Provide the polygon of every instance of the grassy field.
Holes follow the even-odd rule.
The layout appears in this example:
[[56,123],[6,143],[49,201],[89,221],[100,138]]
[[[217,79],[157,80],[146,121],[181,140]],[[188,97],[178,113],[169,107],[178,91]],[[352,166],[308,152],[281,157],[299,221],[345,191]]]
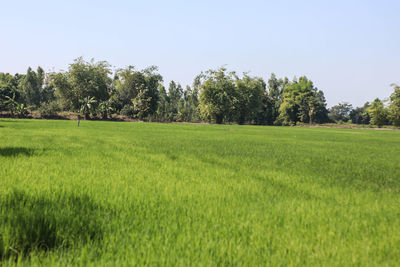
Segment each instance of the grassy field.
[[252,266],[321,265],[398,265],[400,257],[400,131],[389,131],[313,128],[174,124],[83,121],[78,129],[75,121],[17,120],[0,119],[0,257],[3,264],[38,265],[101,265],[118,266],[138,264],[179,266],[242,265]]

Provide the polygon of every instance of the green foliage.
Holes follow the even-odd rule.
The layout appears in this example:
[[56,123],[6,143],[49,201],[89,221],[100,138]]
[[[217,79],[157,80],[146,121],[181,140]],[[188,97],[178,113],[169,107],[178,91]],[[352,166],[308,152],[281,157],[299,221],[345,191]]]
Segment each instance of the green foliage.
[[[106,61],[85,61],[81,56],[71,64],[66,72],[45,73],[41,66],[34,71],[29,67],[25,75],[0,73],[0,112],[8,111],[21,117],[28,115],[28,109],[35,116],[37,110],[42,117],[54,117],[59,110],[65,111],[84,112],[87,119],[90,115],[106,119],[114,113],[146,121],[179,122],[197,122],[204,121],[222,123],[254,124],[265,125],[288,125],[322,123],[328,122],[366,124],[371,123],[400,125],[400,87],[395,85],[387,108],[368,106],[353,108],[350,103],[343,102],[330,108],[328,113],[324,93],[320,90],[305,76],[291,81],[287,78],[277,78],[273,72],[266,83],[261,77],[252,77],[245,73],[240,77],[234,72],[228,72],[225,67],[215,70],[210,70],[195,77],[192,87],[188,86],[184,89],[178,82],[171,81],[167,91],[162,83],[163,79],[155,65],[138,71],[132,65],[114,72]],[[92,98],[97,100],[82,110],[83,102]],[[10,116],[5,112],[2,116]]]
[[236,88],[234,104],[235,119],[237,123],[242,124],[247,122],[252,123],[256,115],[260,112],[261,108],[262,100],[263,95],[266,89],[266,85],[264,81],[260,78],[253,78],[245,74],[242,79],[237,78],[235,82],[236,82]]
[[400,86],[395,84],[391,85],[394,87],[394,91],[390,97],[389,112],[390,122],[391,120],[392,124],[398,127],[400,127]]
[[26,104],[20,103],[22,104],[17,104],[14,108],[14,113],[18,116],[16,117],[22,118],[26,117],[29,113],[29,112],[26,106],[24,105]]
[[[261,105],[260,110],[256,115],[254,121],[255,124],[262,125],[273,125],[273,124],[276,119],[276,115],[278,114],[275,104],[277,104],[272,97],[271,98],[268,92],[268,91],[263,92],[263,93],[261,97]],[[280,105],[281,104],[279,104],[278,109]]]
[[384,125],[388,124],[388,111],[384,106],[383,102],[378,98],[376,98],[371,104],[368,109],[369,117],[370,115],[370,120],[373,125],[378,125],[376,126],[381,127]]
[[169,109],[168,116],[170,120],[175,121],[179,120],[178,117],[178,110],[180,107],[180,103],[182,99],[183,94],[183,90],[180,84],[179,83],[177,84],[173,81],[171,81],[169,86],[168,93],[168,97],[169,101],[168,103]]
[[133,109],[136,116],[138,118],[141,120],[148,118],[151,112],[151,107],[152,97],[149,90],[146,88],[139,91],[137,95],[133,100],[132,98]]
[[49,74],[44,74],[44,77],[42,89],[40,93],[40,95],[41,103],[45,102],[49,102],[56,101],[57,99],[54,84],[52,81],[52,76],[53,78],[54,73],[47,73]]
[[199,107],[200,113],[203,119],[212,120],[217,123],[237,121],[240,125],[247,122],[251,123],[255,120],[255,116],[261,111],[262,98],[265,91],[265,82],[260,78],[254,78],[244,74],[243,78],[239,78],[234,72],[229,72],[223,67],[218,70],[211,70],[199,76],[200,80],[200,98]]
[[21,103],[19,103],[15,100],[16,98],[14,93],[12,97],[6,96],[6,100],[4,101],[5,105],[9,109],[12,116],[16,115],[17,117],[22,118],[26,117],[29,113],[27,108],[25,104]]
[[12,97],[6,96],[5,97],[4,103],[4,107],[6,107],[11,113],[13,116],[16,111],[19,104],[16,100],[16,97],[14,92]]
[[42,87],[44,76],[44,72],[42,68],[38,67],[38,74],[29,67],[25,76],[20,85],[24,99],[24,101],[27,105],[37,107],[40,105],[40,95]]
[[169,87],[168,94],[166,91],[164,86],[159,86],[159,100],[157,105],[156,120],[166,122],[176,121],[191,122],[199,120],[199,116],[197,111],[198,103],[198,90],[192,90],[188,85],[184,92],[180,84],[177,85],[174,81],[171,81]]
[[74,61],[74,63],[69,66],[68,72],[63,73],[61,72],[52,75],[52,84],[55,88],[57,93],[61,98],[65,104],[67,106],[78,111],[81,107],[81,100],[88,97],[93,97],[99,101],[105,101],[109,99],[112,80],[109,76],[111,73],[110,66],[106,61],[94,62],[94,60],[87,62],[80,57]]
[[169,111],[170,111],[169,104],[169,98],[164,86],[162,85],[160,85],[159,90],[159,100],[157,105],[156,118],[159,121],[165,122],[167,121],[171,121],[171,119]]
[[62,111],[61,110],[60,104],[56,101],[52,101],[50,102],[45,102],[41,103],[41,105],[39,109],[39,113],[41,117],[46,118],[54,118],[58,116],[58,112]]
[[326,107],[326,100],[324,94],[322,90],[315,90],[317,91],[312,94],[312,96],[309,101],[309,115],[310,123],[311,125],[314,121],[317,123],[327,123],[329,120],[328,115],[328,111]]
[[0,111],[5,111],[12,110],[12,108],[10,108],[10,99],[12,98],[15,103],[18,103],[21,99],[19,88],[20,81],[21,81],[23,76],[21,76],[17,74],[13,76],[8,73],[0,73]]
[[184,92],[183,96],[184,97],[180,99],[178,111],[178,120],[188,122],[193,122],[198,121],[200,120],[199,115],[197,110],[199,102],[198,99],[198,93],[196,89],[192,90],[190,86],[187,86]]
[[268,81],[268,94],[264,97],[268,98],[264,100],[265,105],[263,109],[267,111],[267,115],[263,116],[265,117],[265,124],[267,124],[272,125],[277,119],[279,115],[279,110],[280,106],[282,103],[282,98],[283,88],[285,88],[289,83],[289,82],[288,78],[281,79],[277,79],[275,74],[273,73],[272,73]]
[[352,122],[356,124],[369,124],[370,122],[370,117],[368,111],[369,106],[369,102],[368,102],[362,107],[356,107],[356,108],[351,110],[349,114],[349,116]]
[[127,68],[118,70],[116,74],[115,81],[115,86],[117,98],[118,100],[116,108],[120,108],[126,105],[130,105],[132,100],[136,97],[138,93],[141,89],[146,87],[146,82],[145,77],[143,73],[139,71],[135,71],[134,66],[128,66]]
[[90,97],[88,96],[80,100],[80,113],[84,115],[86,119],[88,119],[91,112],[92,113],[94,111],[94,107],[93,105],[97,103],[95,97]]
[[312,81],[303,76],[297,82],[296,78],[293,82],[289,83],[284,87],[282,95],[282,103],[279,109],[279,115],[277,119],[277,124],[288,125],[296,125],[297,122],[308,123],[312,124],[315,119],[317,123],[326,122],[327,112],[326,107],[326,103],[323,92],[314,87]]
[[135,113],[133,108],[132,105],[126,105],[121,109],[120,113],[121,115],[132,118],[134,117],[134,113]]
[[136,116],[141,119],[147,119],[156,114],[159,97],[158,89],[162,80],[162,76],[157,73],[158,69],[155,65],[139,71],[135,71],[133,66],[130,66],[125,69],[119,70],[115,78],[116,100],[114,103],[116,109],[120,109],[125,106],[133,104],[134,111]]
[[398,131],[389,131],[296,127],[265,127],[226,125],[137,123],[90,121],[77,128],[74,121],[20,120],[0,119],[0,243],[2,257],[0,265],[37,266],[236,266],[397,266],[400,253],[400,215],[398,211],[400,187],[399,150],[400,136]]
[[329,109],[329,117],[331,121],[338,122],[347,122],[349,119],[350,121],[350,114],[353,108],[352,105],[346,102],[342,102],[337,105],[334,106]]
[[200,97],[199,107],[202,118],[209,121],[213,120],[218,124],[225,122],[232,122],[235,116],[234,114],[235,94],[236,93],[235,82],[236,78],[234,72],[227,73],[225,68],[223,67],[217,70],[208,70],[205,74],[201,74]]
[[101,101],[98,106],[98,110],[102,117],[102,119],[107,119],[109,115],[111,115],[113,111],[113,109],[110,101]]

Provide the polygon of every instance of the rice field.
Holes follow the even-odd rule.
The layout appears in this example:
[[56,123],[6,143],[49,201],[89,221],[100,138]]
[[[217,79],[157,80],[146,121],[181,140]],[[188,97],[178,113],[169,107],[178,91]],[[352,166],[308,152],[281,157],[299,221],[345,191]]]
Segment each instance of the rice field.
[[400,258],[400,131],[355,130],[350,129],[190,124],[173,124],[85,121],[78,128],[75,121],[27,120],[0,119],[0,265],[41,266],[127,266],[136,265],[169,266],[267,266],[330,265],[334,266],[363,265],[395,266]]

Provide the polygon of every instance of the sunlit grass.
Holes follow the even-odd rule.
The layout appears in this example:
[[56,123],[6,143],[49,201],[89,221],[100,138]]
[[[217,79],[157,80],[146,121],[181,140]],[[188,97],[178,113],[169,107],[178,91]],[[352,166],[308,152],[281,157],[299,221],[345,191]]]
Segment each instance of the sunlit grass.
[[0,124],[0,255],[4,264],[50,265],[85,264],[118,266],[138,264],[182,266],[196,265],[396,265],[400,256],[400,131],[277,127],[101,122],[83,121],[78,129],[75,121],[11,120],[1,119]]

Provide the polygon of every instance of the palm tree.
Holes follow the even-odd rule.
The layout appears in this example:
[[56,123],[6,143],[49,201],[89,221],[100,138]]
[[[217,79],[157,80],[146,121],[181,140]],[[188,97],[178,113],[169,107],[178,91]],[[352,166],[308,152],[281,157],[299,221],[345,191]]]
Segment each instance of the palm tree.
[[6,104],[10,111],[12,116],[14,116],[14,111],[18,108],[19,104],[18,103],[15,99],[15,93],[13,93],[13,97],[12,98],[8,96],[5,96],[7,100],[4,103]]
[[25,117],[28,113],[28,110],[24,104],[22,103],[23,104],[18,104],[15,110],[17,114],[18,117],[21,118]]
[[84,115],[85,117],[85,119],[87,119],[89,118],[89,114],[92,109],[92,104],[93,104],[97,102],[94,97],[89,97],[89,96],[81,100],[81,102],[80,113]]
[[79,115],[83,114],[85,117],[85,119],[89,119],[89,114],[92,109],[92,104],[96,103],[97,102],[94,97],[89,97],[84,98],[80,101],[81,105],[80,108],[80,112],[78,115],[78,127],[79,127],[81,116]]
[[110,101],[102,101],[99,105],[98,111],[99,109],[99,111],[102,115],[102,119],[107,119],[108,115],[112,113],[113,109],[111,106],[111,105]]

